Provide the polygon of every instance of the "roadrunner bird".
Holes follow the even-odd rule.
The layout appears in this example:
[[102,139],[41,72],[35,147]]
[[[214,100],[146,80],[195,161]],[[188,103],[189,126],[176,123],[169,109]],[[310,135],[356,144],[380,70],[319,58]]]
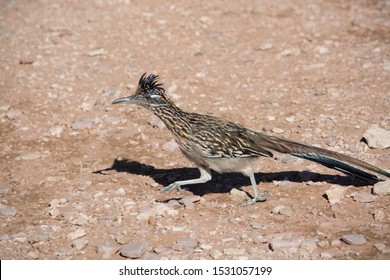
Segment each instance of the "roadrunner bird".
[[324,149],[295,142],[253,131],[242,126],[213,116],[184,112],[173,103],[167,96],[162,84],[158,82],[158,76],[152,74],[147,76],[145,72],[140,79],[138,86],[134,95],[120,98],[113,101],[112,104],[125,103],[136,104],[150,110],[162,120],[166,126],[172,133],[182,152],[190,161],[194,162],[200,173],[200,177],[195,179],[174,182],[161,190],[168,193],[174,189],[182,190],[181,187],[185,185],[204,183],[212,179],[210,168],[220,173],[229,172],[240,172],[249,177],[255,196],[240,205],[242,206],[250,205],[258,201],[265,201],[269,195],[267,191],[260,193],[257,186],[252,168],[252,161],[259,157],[272,157],[275,152],[288,154],[315,162],[367,181],[373,183],[381,180],[374,173],[390,177],[390,173],[357,159]]

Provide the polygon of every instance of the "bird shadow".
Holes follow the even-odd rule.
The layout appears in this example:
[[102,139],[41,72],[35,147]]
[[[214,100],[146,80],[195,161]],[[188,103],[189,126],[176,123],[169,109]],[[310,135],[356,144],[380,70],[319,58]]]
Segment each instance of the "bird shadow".
[[[123,159],[115,159],[111,167],[92,172],[96,174],[108,175],[105,172],[113,171],[122,172],[138,175],[150,176],[155,182],[163,186],[167,186],[171,183],[178,180],[194,179],[199,177],[199,172],[197,168],[181,168],[163,169],[155,168],[154,166],[138,162],[138,161]],[[308,182],[310,181],[314,183],[319,182],[325,182],[345,186],[353,186],[360,187],[369,185],[369,183],[350,176],[327,174],[323,174],[307,171],[281,171],[283,172],[261,173],[255,173],[256,182],[286,181],[300,183]],[[182,186],[196,195],[203,195],[209,193],[227,193],[233,188],[240,188],[246,186],[250,186],[249,178],[239,173],[228,173],[220,174],[212,171],[212,180],[202,184]]]

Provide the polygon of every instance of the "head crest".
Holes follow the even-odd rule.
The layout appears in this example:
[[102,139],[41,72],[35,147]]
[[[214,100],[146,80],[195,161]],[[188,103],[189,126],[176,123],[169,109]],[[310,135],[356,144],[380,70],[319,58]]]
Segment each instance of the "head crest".
[[144,73],[141,77],[139,81],[139,87],[141,87],[144,91],[148,91],[155,90],[165,92],[165,90],[162,83],[158,83],[158,80],[159,76],[157,75],[151,74],[147,76],[146,77],[146,73]]

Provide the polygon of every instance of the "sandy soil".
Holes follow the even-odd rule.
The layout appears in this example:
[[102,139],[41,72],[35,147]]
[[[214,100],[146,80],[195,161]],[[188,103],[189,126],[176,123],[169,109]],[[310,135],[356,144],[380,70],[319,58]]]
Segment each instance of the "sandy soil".
[[[169,95],[181,109],[218,116],[234,121],[252,129],[345,153],[386,169],[390,168],[390,151],[370,149],[359,139],[372,124],[388,129],[390,125],[390,1],[371,0],[345,1],[296,0],[286,1],[251,0],[181,1],[122,0],[100,1],[39,1],[0,1],[0,184],[2,214],[0,218],[0,259],[123,259],[127,249],[136,248],[133,258],[150,259],[390,259],[390,235],[389,196],[371,196],[372,188],[330,169],[302,160],[285,157],[281,160],[261,159],[255,166],[260,187],[270,193],[268,201],[247,207],[237,207],[247,196],[252,191],[248,179],[239,174],[215,174],[210,183],[190,187],[183,193],[162,194],[157,191],[175,180],[198,177],[197,170],[180,153],[167,130],[149,111],[133,106],[111,106],[112,99],[133,93],[142,72],[159,74]],[[339,203],[330,204],[324,193],[332,187],[344,192]],[[349,234],[365,239],[362,245],[349,245],[340,239]]]

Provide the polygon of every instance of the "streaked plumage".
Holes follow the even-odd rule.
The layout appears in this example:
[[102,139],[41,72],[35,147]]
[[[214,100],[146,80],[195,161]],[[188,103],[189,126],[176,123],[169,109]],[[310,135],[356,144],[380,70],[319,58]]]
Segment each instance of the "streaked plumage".
[[163,189],[164,193],[176,188],[181,190],[181,186],[191,184],[204,183],[211,179],[210,168],[220,173],[229,172],[240,172],[249,177],[255,193],[254,198],[242,204],[248,205],[258,201],[264,201],[267,197],[267,192],[259,193],[251,165],[252,161],[259,157],[272,157],[275,152],[289,154],[312,161],[354,176],[372,183],[380,180],[374,173],[390,177],[390,173],[364,162],[348,156],[324,149],[295,142],[253,131],[242,126],[213,116],[184,112],[173,103],[166,95],[162,84],[158,83],[158,76],[152,74],[147,77],[145,72],[140,79],[138,87],[134,95],[113,100],[113,104],[122,103],[130,103],[142,106],[150,110],[161,119],[174,136],[183,154],[197,166],[201,174],[200,178],[175,182]]

